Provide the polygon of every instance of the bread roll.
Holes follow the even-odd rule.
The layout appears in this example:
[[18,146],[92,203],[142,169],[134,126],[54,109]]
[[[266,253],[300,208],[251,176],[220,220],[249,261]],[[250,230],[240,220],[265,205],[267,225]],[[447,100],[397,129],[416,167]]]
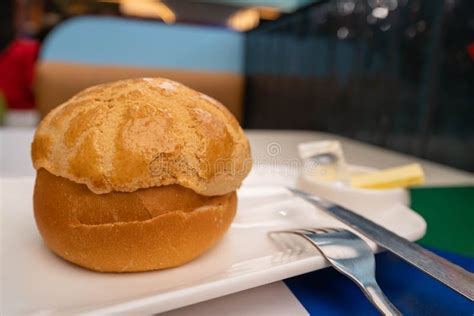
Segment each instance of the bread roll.
[[235,191],[251,169],[251,164],[249,143],[237,121],[227,109],[214,99],[171,80],[147,78],[143,79],[124,80],[88,88],[50,112],[43,120],[37,129],[32,146],[33,165],[36,169],[45,168],[53,174],[84,184],[95,193],[132,192],[138,189],[166,185],[177,184],[189,188],[202,195],[222,195]]
[[147,271],[178,266],[195,258],[214,245],[228,229],[235,215],[237,204],[236,190],[251,169],[250,149],[248,141],[235,118],[219,102],[171,80],[146,78],[120,81],[86,89],[49,113],[39,125],[32,144],[32,160],[37,173],[34,195],[34,212],[38,228],[47,246],[62,258],[86,268],[98,271],[111,272]]
[[99,195],[92,192],[84,185],[53,175],[44,169],[39,169],[34,192],[34,208],[37,225],[44,240],[50,249],[58,255],[71,262],[96,271],[119,272],[144,271],[178,266],[195,258],[215,244],[229,227],[235,214],[237,201],[235,191],[222,196],[210,197],[200,195],[191,190],[178,185],[141,189],[131,193],[113,192]]

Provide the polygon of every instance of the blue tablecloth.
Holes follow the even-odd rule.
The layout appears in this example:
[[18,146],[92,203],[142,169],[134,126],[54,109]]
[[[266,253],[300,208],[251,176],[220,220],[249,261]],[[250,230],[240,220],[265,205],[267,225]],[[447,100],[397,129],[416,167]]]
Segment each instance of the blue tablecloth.
[[[390,253],[384,253],[376,255],[377,270],[376,274],[379,285],[387,296],[404,315],[474,315],[474,304],[467,299]],[[313,315],[378,315],[377,310],[369,303],[360,290],[354,283],[331,268],[328,268],[285,280],[286,284],[309,312]],[[443,251],[431,249],[438,254],[470,271],[474,271],[474,258],[459,255]]]

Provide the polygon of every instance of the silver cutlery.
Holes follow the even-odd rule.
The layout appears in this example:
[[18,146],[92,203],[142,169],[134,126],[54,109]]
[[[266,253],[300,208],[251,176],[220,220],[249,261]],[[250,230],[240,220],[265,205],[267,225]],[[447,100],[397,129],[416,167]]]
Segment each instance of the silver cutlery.
[[474,274],[456,265],[426,249],[392,232],[364,217],[346,208],[320,198],[312,194],[292,188],[286,188],[291,192],[297,196],[305,200],[354,229],[361,233],[382,247],[395,254],[409,263],[463,295],[474,302]]
[[[306,229],[298,229],[270,232],[270,238],[277,234],[287,233],[297,235],[304,238],[315,246],[336,270],[342,273],[356,283],[362,290],[371,303],[384,315],[402,315],[397,309],[386,297],[378,285],[375,278],[375,261],[372,249],[357,235],[345,229],[323,228],[310,228]],[[274,242],[279,242],[275,238]]]

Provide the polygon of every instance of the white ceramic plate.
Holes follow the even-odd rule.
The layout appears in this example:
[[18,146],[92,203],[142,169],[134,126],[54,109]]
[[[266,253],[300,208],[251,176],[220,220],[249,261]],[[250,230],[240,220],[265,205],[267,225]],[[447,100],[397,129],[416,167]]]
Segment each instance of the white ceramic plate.
[[[293,185],[296,177],[272,172],[263,176],[257,169],[239,192],[239,205],[238,214],[230,230],[217,246],[196,260],[179,268],[143,273],[115,274],[103,274],[89,271],[70,264],[52,254],[43,244],[34,224],[31,198],[34,178],[1,178],[1,266],[2,314],[8,315],[22,313],[58,314],[119,312],[126,313],[158,313],[254,287],[326,267],[325,260],[314,250],[309,247],[297,252],[285,252],[274,245],[267,236],[268,231],[294,227],[322,226],[345,227],[335,220],[297,198],[292,197],[279,186],[268,186],[264,183]],[[363,213],[369,218],[411,240],[415,240],[423,236],[426,224],[422,218],[405,206],[399,204],[377,212]]]

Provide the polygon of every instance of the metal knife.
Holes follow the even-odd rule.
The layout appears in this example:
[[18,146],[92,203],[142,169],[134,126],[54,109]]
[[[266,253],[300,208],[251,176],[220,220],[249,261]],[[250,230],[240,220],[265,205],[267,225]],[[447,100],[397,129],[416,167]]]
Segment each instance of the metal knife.
[[416,244],[405,239],[364,217],[346,208],[320,198],[312,194],[292,188],[288,187],[286,188],[297,196],[302,198],[316,206],[344,223],[350,227],[358,231],[382,247],[395,254],[409,263],[458,292],[472,301],[474,301],[474,274],[452,263],[428,250]]

